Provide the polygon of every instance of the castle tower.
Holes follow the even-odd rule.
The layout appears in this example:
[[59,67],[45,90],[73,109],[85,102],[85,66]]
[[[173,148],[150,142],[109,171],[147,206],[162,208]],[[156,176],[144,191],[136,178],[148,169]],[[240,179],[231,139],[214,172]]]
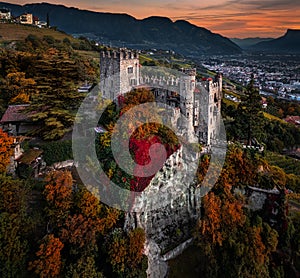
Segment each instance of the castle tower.
[[180,82],[179,86],[180,94],[180,105],[181,113],[185,116],[187,121],[185,124],[186,131],[187,133],[187,137],[188,141],[193,142],[195,141],[194,134],[194,95],[196,79],[196,69],[182,69],[183,74],[180,77]]
[[208,78],[197,84],[200,89],[199,93],[195,93],[195,102],[199,102],[200,107],[199,124],[197,128],[198,133],[200,142],[206,145],[211,145],[212,141],[218,138],[218,135],[220,131],[221,109],[222,89],[222,77],[219,73],[215,78],[215,80]]
[[139,56],[137,52],[126,50],[128,49],[121,49],[118,51],[102,51],[100,55],[100,90],[104,98],[113,100],[120,95],[124,94],[132,90],[133,87],[139,85]]

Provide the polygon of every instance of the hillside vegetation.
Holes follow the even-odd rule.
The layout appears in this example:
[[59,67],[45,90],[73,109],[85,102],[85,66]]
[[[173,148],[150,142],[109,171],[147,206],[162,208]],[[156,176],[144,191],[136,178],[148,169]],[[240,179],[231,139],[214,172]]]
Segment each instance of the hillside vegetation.
[[40,28],[33,26],[17,24],[3,23],[1,24],[0,25],[0,42],[3,43],[3,42],[20,41],[25,40],[26,37],[31,34],[41,39],[45,36],[51,36],[55,39],[58,40],[62,40],[66,38],[67,38],[72,42],[74,42],[79,41],[66,33],[57,31],[53,29],[47,28]]
[[32,135],[38,136],[48,140],[58,139],[64,136],[64,134],[71,130],[74,117],[81,102],[85,95],[76,90],[85,81],[95,84],[98,77],[99,60],[96,58],[98,54],[95,50],[95,45],[84,38],[76,39],[53,30],[10,24],[1,24],[0,26],[4,26],[12,28],[9,33],[20,34],[15,36],[20,38],[26,36],[24,40],[13,40],[0,50],[0,56],[0,116],[10,104],[30,104],[29,110],[34,111],[33,121],[36,123],[37,128]]

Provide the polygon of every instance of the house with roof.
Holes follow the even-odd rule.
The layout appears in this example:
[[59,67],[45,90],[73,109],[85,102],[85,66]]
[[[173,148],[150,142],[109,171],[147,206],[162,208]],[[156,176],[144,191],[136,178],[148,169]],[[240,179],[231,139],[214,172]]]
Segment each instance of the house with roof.
[[297,126],[300,126],[300,116],[287,116],[284,120],[289,123],[293,124]]
[[30,13],[25,13],[21,15],[18,18],[19,23],[23,24],[27,24],[32,25],[34,23],[34,19],[32,14]]
[[37,178],[42,172],[42,170],[44,170],[46,166],[46,164],[43,159],[42,156],[43,151],[37,148],[33,148],[35,149],[30,149],[24,153],[18,158],[16,159],[17,167],[16,171],[18,176],[22,178],[27,178],[25,177],[31,176]]
[[285,232],[288,225],[287,221],[288,209],[288,203],[286,198],[286,194],[288,193],[286,189],[280,189],[276,188],[272,189],[265,189],[257,187],[251,186],[247,186],[246,189],[245,195],[248,201],[248,208],[253,211],[261,211],[263,219],[270,224],[270,226],[274,228],[278,231]]
[[11,19],[11,14],[10,10],[9,10],[5,8],[1,8],[0,11],[0,20],[6,20],[4,21],[9,20]]
[[29,106],[29,104],[22,104],[20,105],[9,105],[9,106],[2,117],[0,121],[0,125],[4,131],[12,135],[16,136],[21,135],[25,135],[36,128],[36,124],[33,123],[31,119],[32,113],[33,112],[27,112],[26,110]]

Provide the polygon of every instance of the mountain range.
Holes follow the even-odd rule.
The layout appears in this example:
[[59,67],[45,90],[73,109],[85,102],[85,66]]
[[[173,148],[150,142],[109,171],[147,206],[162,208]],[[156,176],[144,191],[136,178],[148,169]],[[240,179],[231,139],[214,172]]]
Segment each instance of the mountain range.
[[288,29],[285,35],[276,39],[266,38],[229,39],[206,29],[192,24],[184,20],[173,21],[166,17],[153,16],[143,19],[137,19],[127,14],[121,14],[89,11],[76,8],[44,3],[17,5],[4,2],[0,2],[0,8],[4,7],[10,9],[14,16],[18,16],[26,12],[31,13],[45,21],[48,14],[51,26],[55,26],[60,30],[73,35],[77,36],[81,35],[97,41],[103,44],[110,45],[117,47],[124,47],[140,49],[160,49],[173,50],[181,54],[192,57],[215,54],[241,54],[244,50],[249,51],[279,53],[300,53],[300,30],[296,30]]
[[231,40],[232,41],[243,49],[246,50],[252,47],[256,44],[265,41],[269,41],[275,38],[264,38],[256,37],[254,38],[246,38],[242,39],[238,38],[230,38]]
[[238,54],[243,51],[240,47],[227,38],[201,27],[199,27],[183,20],[178,20],[174,22],[170,18],[154,16],[140,20],[126,14],[118,14],[89,11],[66,7],[62,5],[56,5],[45,3],[18,5],[2,2],[0,2],[0,7],[5,7],[11,10],[12,14],[16,16],[26,12],[31,13],[44,21],[49,14],[50,25],[57,26],[58,29],[74,35],[83,35],[101,42],[102,43],[120,47],[128,47],[142,49],[149,49],[154,48],[172,50],[187,56],[197,56],[209,54]]
[[288,29],[286,33],[282,36],[278,38],[267,41],[260,42],[256,44],[249,48],[251,50],[263,52],[282,53],[300,53],[300,30],[294,29]]

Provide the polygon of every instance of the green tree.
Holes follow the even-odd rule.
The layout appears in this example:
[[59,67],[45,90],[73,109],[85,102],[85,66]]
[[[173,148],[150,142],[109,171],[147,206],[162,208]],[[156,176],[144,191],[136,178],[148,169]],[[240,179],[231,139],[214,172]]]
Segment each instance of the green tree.
[[0,200],[1,198],[0,207],[0,273],[1,277],[22,277],[24,274],[26,269],[25,264],[28,248],[27,240],[30,229],[30,221],[26,211],[27,207],[27,185],[20,181],[12,179],[12,177],[8,177],[4,175],[0,175]]
[[236,115],[235,120],[237,136],[247,140],[247,145],[253,145],[253,139],[256,138],[260,139],[263,137],[261,128],[263,123],[262,118],[263,120],[263,115],[261,109],[261,98],[258,90],[254,86],[254,80],[252,79],[247,87],[247,89],[241,103],[239,104]]
[[14,213],[11,214],[3,211],[0,215],[0,273],[1,277],[13,278],[18,277],[23,277],[26,269],[25,264],[28,248],[27,242],[24,236],[24,229],[23,231],[24,224],[21,217],[18,214]]

